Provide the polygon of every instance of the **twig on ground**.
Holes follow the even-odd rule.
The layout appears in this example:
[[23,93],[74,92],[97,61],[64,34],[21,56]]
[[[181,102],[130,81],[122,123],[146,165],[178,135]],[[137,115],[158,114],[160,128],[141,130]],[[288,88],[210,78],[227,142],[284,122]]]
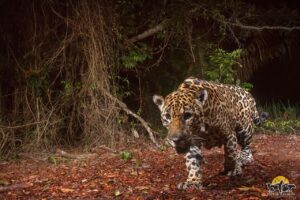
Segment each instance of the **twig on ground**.
[[17,183],[17,184],[6,186],[0,186],[0,193],[3,192],[14,190],[27,188],[33,186],[33,184],[25,183]]
[[76,154],[68,153],[62,150],[58,149],[57,148],[56,153],[57,155],[65,158],[72,159],[80,159],[78,160],[85,159],[89,158],[91,157],[96,156],[98,155],[94,153],[86,154]]
[[116,153],[116,151],[104,145],[101,145],[96,148],[101,149],[103,149],[107,151],[112,153]]

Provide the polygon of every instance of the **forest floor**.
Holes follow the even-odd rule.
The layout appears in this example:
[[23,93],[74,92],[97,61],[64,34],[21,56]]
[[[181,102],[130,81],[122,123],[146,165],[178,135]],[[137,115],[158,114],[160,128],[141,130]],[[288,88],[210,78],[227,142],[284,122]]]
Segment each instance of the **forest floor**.
[[[158,149],[151,145],[142,143],[130,148],[126,148],[126,152],[131,152],[131,154],[121,158],[120,152],[115,152],[103,147],[97,149],[91,154],[87,154],[87,158],[61,153],[62,157],[48,157],[48,159],[41,159],[37,156],[23,156],[18,160],[0,163],[0,199],[150,199],[257,199],[271,199],[275,198],[300,199],[300,136],[292,135],[287,136],[279,135],[255,135],[252,145],[255,162],[245,167],[241,176],[233,178],[217,175],[223,168],[223,148],[216,148],[203,151],[205,161],[203,165],[203,181],[204,189],[189,189],[185,191],[178,190],[176,187],[179,182],[184,181],[187,175],[183,156],[177,155],[172,148]],[[273,178],[280,175],[288,178],[290,184],[295,184],[296,188],[290,192],[279,195],[269,193],[266,184],[272,182]]]

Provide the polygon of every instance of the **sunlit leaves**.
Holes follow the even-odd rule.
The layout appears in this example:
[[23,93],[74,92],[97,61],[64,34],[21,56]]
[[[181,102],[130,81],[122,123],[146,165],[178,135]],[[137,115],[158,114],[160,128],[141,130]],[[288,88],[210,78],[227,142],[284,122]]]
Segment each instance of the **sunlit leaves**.
[[150,53],[150,49],[147,45],[143,44],[138,47],[131,50],[129,50],[128,54],[125,55],[121,57],[122,63],[126,69],[132,69],[136,67],[137,67],[138,64],[142,64],[145,60],[150,59],[152,58],[151,51]]
[[231,52],[227,52],[222,49],[218,48],[214,50],[213,50],[210,56],[209,57],[209,66],[205,72],[207,79],[223,83],[233,84],[235,80],[233,66],[239,62],[236,61],[240,58],[242,51],[241,49],[238,49]]
[[253,85],[252,84],[247,82],[243,82],[243,84],[242,82],[240,86],[246,90],[249,91],[253,88]]

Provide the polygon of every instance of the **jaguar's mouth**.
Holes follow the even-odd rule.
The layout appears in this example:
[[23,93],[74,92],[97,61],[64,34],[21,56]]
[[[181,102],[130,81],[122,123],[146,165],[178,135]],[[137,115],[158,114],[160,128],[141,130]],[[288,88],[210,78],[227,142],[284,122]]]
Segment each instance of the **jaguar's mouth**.
[[189,150],[191,145],[191,141],[185,138],[183,138],[179,140],[175,142],[174,141],[174,146],[176,150],[176,152],[180,154],[187,153]]

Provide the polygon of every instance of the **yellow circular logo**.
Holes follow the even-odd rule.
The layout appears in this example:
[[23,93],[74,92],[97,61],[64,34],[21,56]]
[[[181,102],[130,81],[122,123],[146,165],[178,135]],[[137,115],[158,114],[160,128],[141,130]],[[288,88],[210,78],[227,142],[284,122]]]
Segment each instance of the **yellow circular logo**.
[[279,184],[281,182],[284,184],[289,184],[289,181],[286,177],[282,176],[279,176],[275,177],[272,181],[272,185]]

